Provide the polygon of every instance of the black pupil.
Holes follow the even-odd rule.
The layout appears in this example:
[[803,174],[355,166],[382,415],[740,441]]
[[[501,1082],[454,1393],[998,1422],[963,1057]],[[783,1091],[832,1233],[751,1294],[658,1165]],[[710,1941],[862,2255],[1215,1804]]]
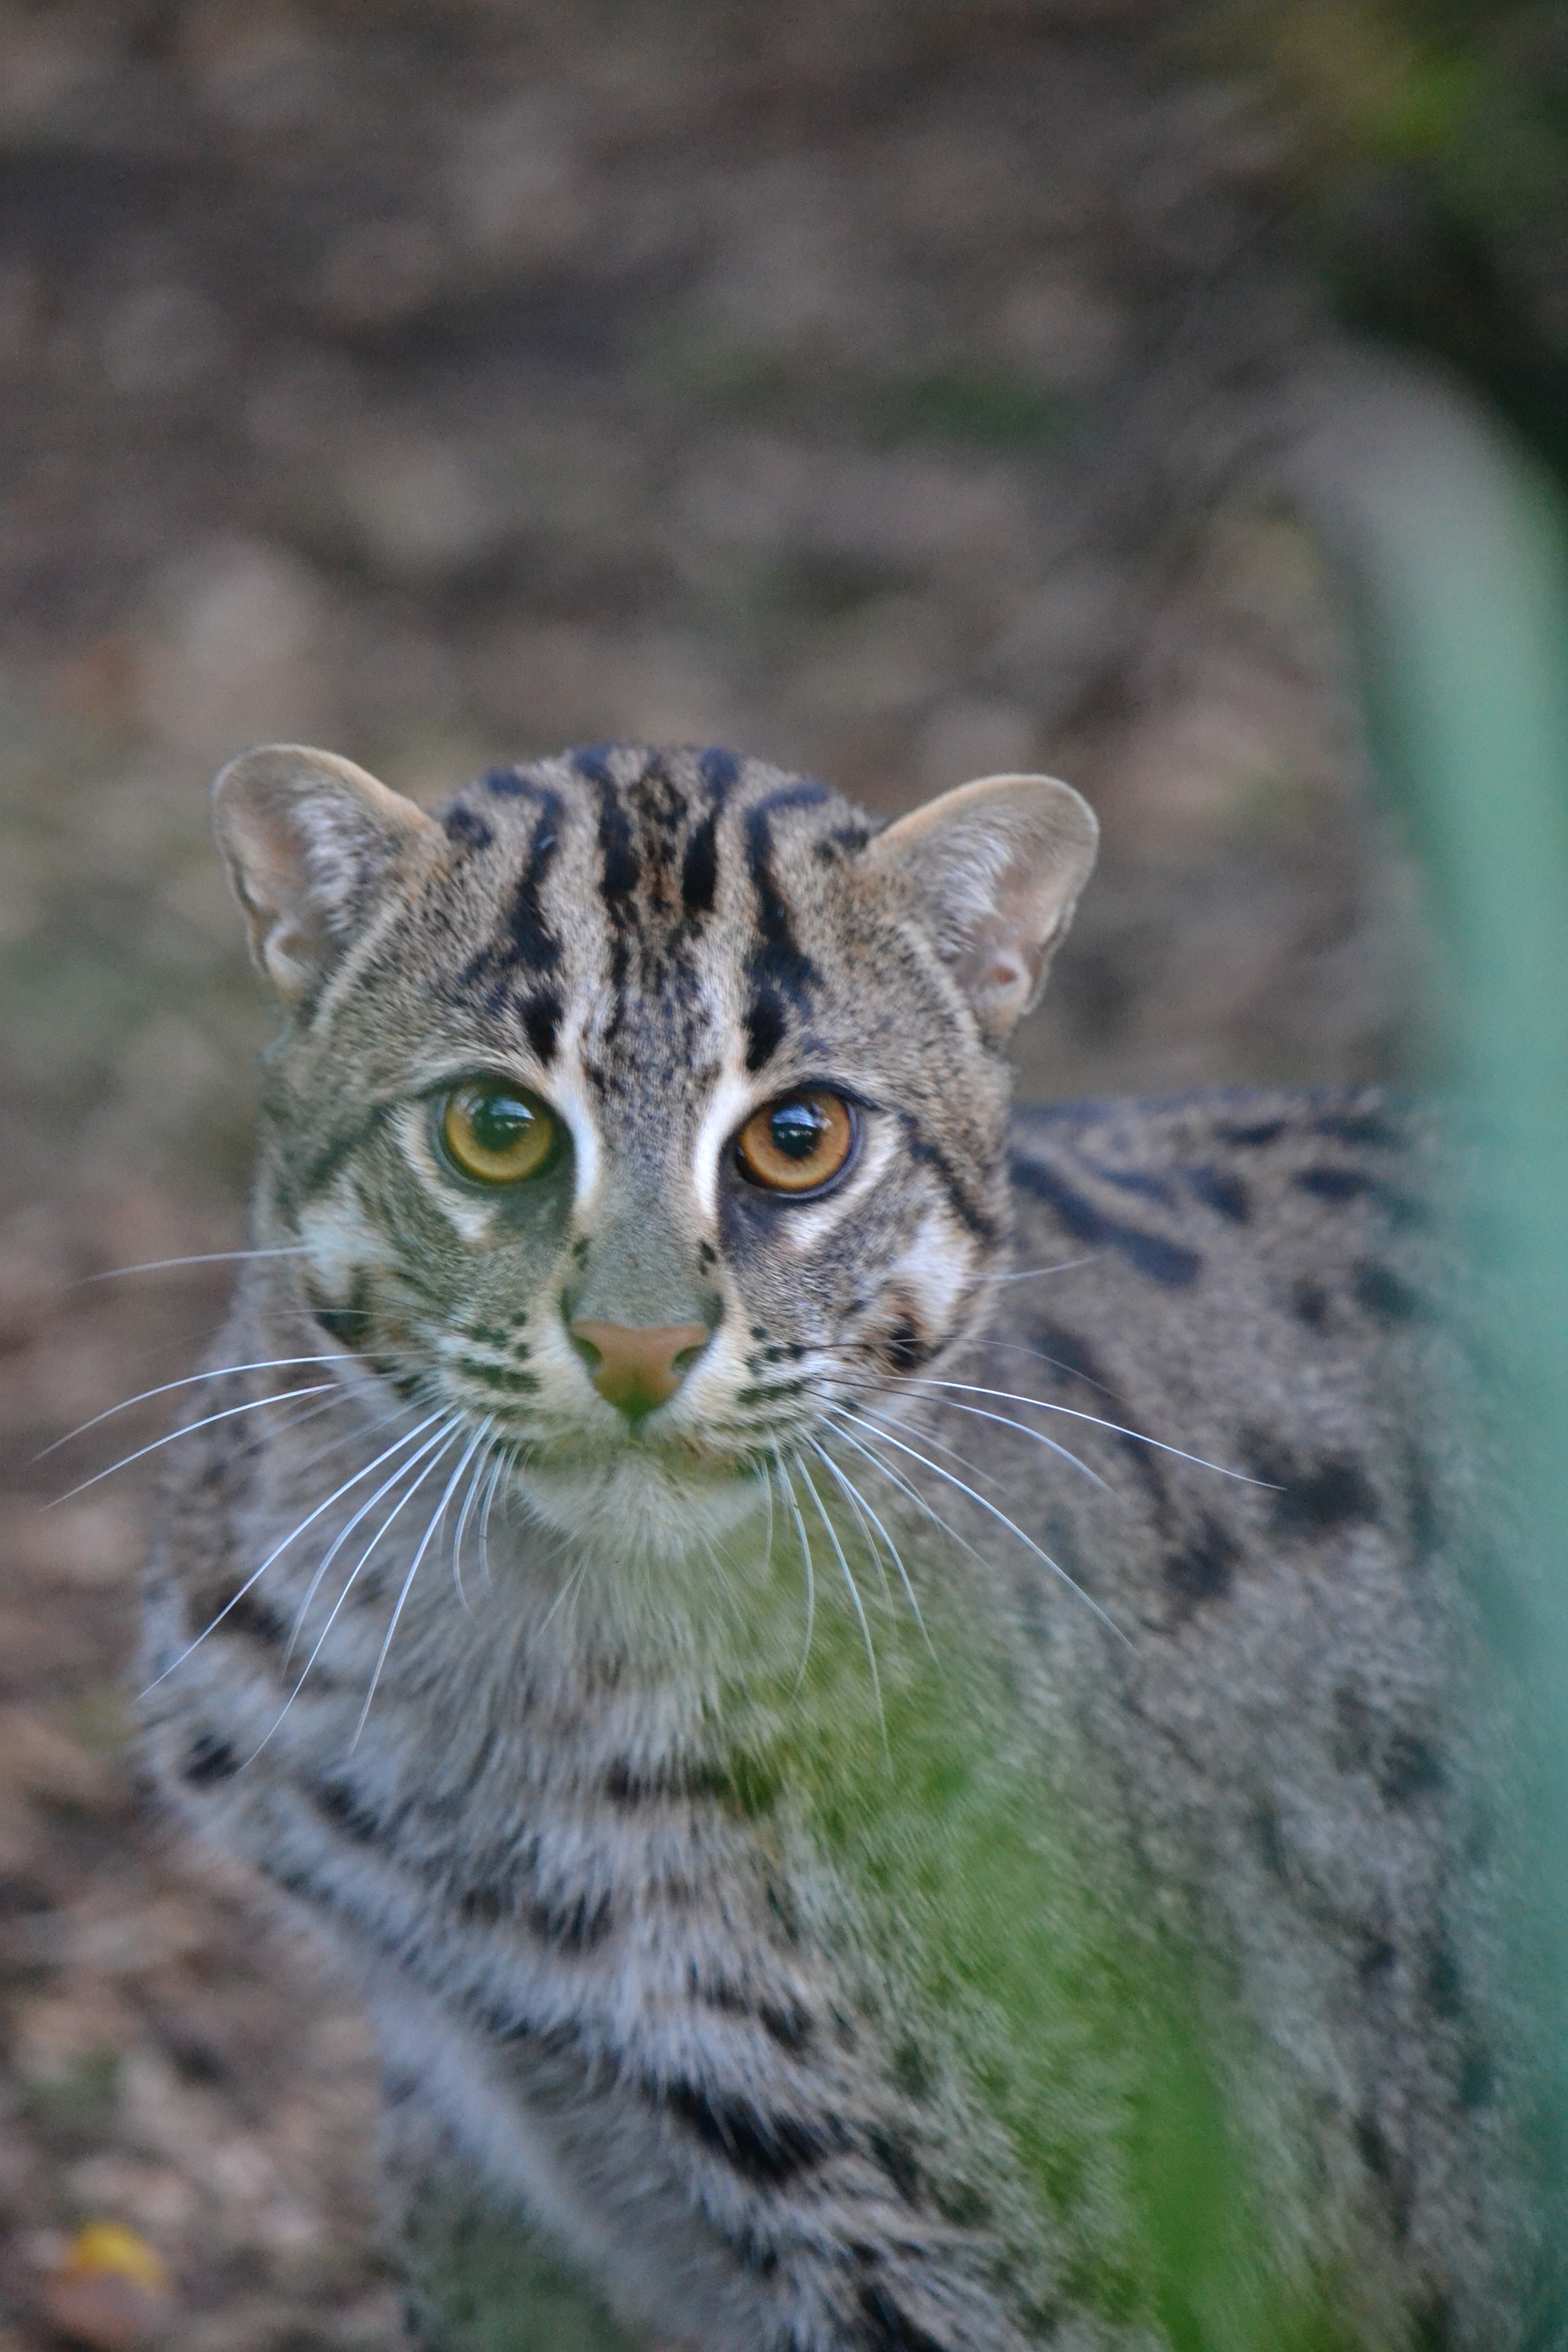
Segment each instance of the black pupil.
[[486,1153],[505,1157],[535,1127],[538,1115],[528,1104],[504,1092],[482,1095],[471,1108],[471,1127],[476,1142]]
[[808,1160],[818,1151],[828,1129],[829,1120],[816,1105],[803,1099],[783,1103],[769,1115],[769,1136],[776,1149],[785,1157],[799,1163]]

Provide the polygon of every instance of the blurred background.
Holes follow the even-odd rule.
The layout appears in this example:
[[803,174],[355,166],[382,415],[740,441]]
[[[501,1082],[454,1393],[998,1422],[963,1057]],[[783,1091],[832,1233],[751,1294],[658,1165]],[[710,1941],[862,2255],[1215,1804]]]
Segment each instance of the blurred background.
[[1568,467],[1568,15],[1525,0],[1002,0],[602,1],[13,3],[0,6],[0,1998],[10,2063],[0,2116],[0,2347],[340,2352],[393,2341],[396,2306],[375,2254],[367,2147],[372,2085],[361,2027],[322,1969],[138,1815],[121,1744],[133,1591],[152,1457],[40,1515],[42,1503],[168,1427],[164,1398],[40,1463],[37,1449],[125,1395],[180,1377],[224,1312],[223,1264],[100,1280],[111,1269],[239,1244],[263,1002],[206,838],[204,786],[217,763],[258,738],[320,741],[428,800],[495,762],[616,735],[727,742],[818,773],[883,813],[983,772],[1043,765],[1079,783],[1103,816],[1105,859],[1021,1057],[1034,1096],[1418,1074],[1432,1062],[1436,992],[1416,866],[1370,782],[1345,592],[1292,486],[1320,396],[1365,340],[1477,392],[1548,469]]

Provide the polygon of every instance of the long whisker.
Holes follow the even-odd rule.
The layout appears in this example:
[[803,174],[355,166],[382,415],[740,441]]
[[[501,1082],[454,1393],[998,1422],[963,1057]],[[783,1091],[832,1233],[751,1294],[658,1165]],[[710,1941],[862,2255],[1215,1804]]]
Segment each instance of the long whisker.
[[[297,1681],[270,1728],[247,1762],[253,1761],[277,1732],[303,1688],[326,1641],[359,1576],[401,1512],[437,1465],[455,1432],[449,1421],[434,1443],[441,1447],[434,1458],[426,1461],[418,1476],[398,1499],[375,1533],[349,1576]],[[395,1475],[403,1475],[411,1465],[405,1462]]]
[[1279,1492],[1272,1483],[1244,1474],[1151,1437],[1145,1433],[1099,1416],[1034,1397],[969,1383],[901,1376],[901,1386],[932,1391],[953,1391],[987,1396],[1073,1418],[1125,1437],[1239,1483]]
[[805,1678],[814,1627],[815,1602],[814,1565],[805,1526],[791,1480],[779,1447],[774,1446],[774,1458],[784,1494],[787,1497],[797,1531],[805,1574],[807,1606],[805,1633],[800,1664],[791,1695],[798,1693]]
[[382,1645],[350,1747],[351,1753],[365,1726],[379,1681],[419,1568],[463,1476],[484,1440],[484,1430],[475,1435],[448,1480],[417,1548],[402,1584]]
[[928,1499],[911,1483],[843,1429],[838,1428],[839,1438],[920,1509],[926,1518],[937,1527],[988,1572],[990,1564],[980,1551],[937,1513]]
[[488,1549],[488,1529],[491,1515],[497,1495],[501,1491],[508,1459],[506,1452],[497,1452],[494,1469],[491,1475],[480,1517],[478,1538],[482,1576],[487,1591],[493,1586]]
[[861,1627],[866,1652],[884,1752],[892,1762],[880,1678],[869,1622],[857,1586],[834,1523],[829,1516],[802,1456],[798,1454],[793,1457],[837,1558]]
[[[922,1426],[920,1432],[923,1442],[952,1462],[981,1477],[988,1477],[999,1491],[1016,1496],[1018,1488],[997,1473],[987,1470],[946,1442],[936,1437],[929,1428]],[[845,1387],[859,1391],[863,1401],[865,1397],[886,1398],[888,1392],[883,1383],[872,1381],[858,1381],[840,1373],[835,1376]],[[1075,1456],[1069,1454],[1066,1458],[1075,1463],[1092,1479],[1096,1475]],[[978,1413],[981,1409],[953,1406],[952,1410],[965,1410]],[[1097,1478],[1094,1483],[1103,1486]]]
[[375,1460],[361,1475],[370,1476],[384,1462],[434,1427],[436,1433],[404,1458],[374,1492],[352,1514],[319,1562],[297,1609],[281,1664],[286,1668],[299,1640],[311,1606],[331,1564],[343,1545],[383,1497],[419,1464],[442,1444],[454,1425],[453,1421],[435,1412]]
[[308,1254],[307,1244],[281,1247],[253,1248],[188,1255],[107,1270],[84,1277],[69,1286],[75,1287],[150,1272],[194,1265],[262,1258],[271,1258]]
[[157,1397],[209,1381],[239,1373],[326,1364],[350,1360],[345,1353],[271,1360],[224,1367],[166,1382],[107,1408],[44,1447],[33,1459],[38,1462],[108,1419]]
[[57,1496],[42,1507],[44,1511],[52,1510],[110,1476],[165,1446],[216,1423],[305,1396],[321,1394],[337,1384],[325,1381],[265,1397],[216,1412],[170,1433],[142,1447]]
[[[452,1558],[454,1581],[461,1605],[471,1614],[464,1588],[461,1566],[461,1550],[466,1526],[489,1465],[482,1455],[478,1455],[454,1533]],[[486,1440],[495,1424],[493,1416],[487,1416],[481,1424],[475,1450]]]
[[973,1286],[1001,1286],[1035,1279],[1046,1276],[1066,1272],[1093,1263],[1103,1253],[1092,1252],[1076,1258],[1030,1269],[991,1276],[972,1277]]
[[849,1501],[862,1541],[877,1573],[883,1603],[890,1615],[894,1613],[894,1605],[883,1559],[883,1544],[879,1542],[858,1494],[813,1436],[807,1436],[804,1441],[833,1474],[838,1484]]
[[[1101,1492],[1113,1492],[1106,1481],[1072,1452],[1047,1435],[1011,1418],[948,1399],[946,1409],[983,1419],[1013,1431],[1039,1444],[1075,1468]],[[931,1436],[929,1432],[922,1429],[922,1436],[955,1459],[963,1462],[964,1458]],[[887,1391],[873,1382],[853,1383],[873,1393],[886,1395]]]
[[1128,1642],[1128,1637],[1094,1599],[1010,1518],[974,1489],[895,1437],[881,1423],[870,1422],[841,1406],[838,1412],[873,1433],[959,1489],[1006,1528],[1070,1590],[1075,1592],[1118,1639]]
[[[369,1465],[344,1482],[305,1519],[300,1522],[249,1576],[227,1602],[184,1650],[147,1685],[142,1696],[146,1696],[189,1658],[248,1592],[275,1560],[319,1517],[355,1485],[370,1475],[393,1454],[399,1451],[421,1433],[417,1429],[407,1437],[399,1440]],[[291,1634],[288,1649],[285,1651],[284,1664],[292,1648],[296,1634]],[[350,1521],[350,1528],[358,1519]],[[420,1427],[430,1426],[429,1421]],[[307,1606],[310,1596],[307,1594]]]
[[[936,1655],[918,1601],[899,1551],[880,1517],[867,1498],[862,1496],[842,1469],[817,1440],[811,1438],[810,1443],[850,1498],[858,1512],[867,1515],[889,1551],[904,1589],[913,1612],[927,1648],[934,1659]],[[864,1454],[864,1447],[856,1449]]]

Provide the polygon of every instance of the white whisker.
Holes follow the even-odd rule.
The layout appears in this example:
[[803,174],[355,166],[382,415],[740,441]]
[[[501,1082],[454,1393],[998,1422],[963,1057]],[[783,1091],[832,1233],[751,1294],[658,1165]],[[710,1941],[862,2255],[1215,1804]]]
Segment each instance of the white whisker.
[[[247,1762],[254,1760],[274,1736],[303,1688],[327,1639],[359,1576],[399,1515],[434,1470],[457,1433],[449,1421],[435,1442],[439,1449],[390,1510],[350,1574],[294,1686],[265,1738]],[[411,1465],[405,1462],[396,1475],[403,1475]]]
[[[190,1657],[255,1585],[272,1564],[310,1524],[363,1478],[371,1475],[383,1462],[419,1434],[417,1428],[409,1437],[400,1440],[367,1466],[344,1482],[290,1532],[247,1578],[227,1602],[184,1650],[147,1685],[141,1696],[145,1697]],[[291,1633],[289,1644],[284,1654],[284,1662],[286,1665],[298,1632],[298,1620],[297,1616],[295,1633]],[[357,1519],[350,1522],[350,1528],[357,1523]],[[309,1593],[304,1605],[308,1605]],[[314,1583],[309,1591],[315,1591]],[[428,1422],[421,1427],[430,1426]]]
[[350,1747],[350,1752],[355,1748],[366,1724],[375,1693],[399,1623],[420,1566],[464,1475],[483,1444],[485,1433],[483,1428],[473,1438],[450,1477],[416,1549],[400,1591],[376,1663]]
[[[890,1553],[906,1593],[913,1612],[927,1648],[935,1660],[936,1654],[917,1598],[900,1553],[882,1520],[867,1498],[863,1498],[841,1468],[816,1439],[810,1443],[857,1507],[869,1517]],[[856,1448],[864,1454],[865,1448]]]
[[[444,1442],[455,1422],[435,1412],[376,1458],[360,1476],[369,1476],[395,1454],[402,1452],[433,1426],[436,1432],[398,1465],[367,1500],[357,1508],[335,1538],[316,1568],[298,1606],[281,1664],[286,1669],[300,1637],[313,1601],[332,1562],[344,1543],[387,1493]],[[339,1489],[329,1501],[337,1500],[348,1486],[360,1482],[358,1477]]]
[[781,1454],[776,1444],[773,1451],[779,1475],[795,1523],[804,1569],[806,1587],[806,1623],[802,1654],[792,1693],[798,1693],[805,1678],[814,1628],[815,1602],[814,1566],[803,1517]]
[[1073,1418],[1126,1438],[1239,1483],[1279,1492],[1272,1483],[1239,1472],[1102,1417],[1035,1397],[968,1383],[901,1376],[899,1387],[935,1391],[956,1391],[987,1396]]
[[216,1423],[305,1396],[322,1394],[336,1383],[322,1382],[258,1399],[216,1412],[165,1434],[57,1496],[41,1507],[46,1512],[64,1504],[110,1475],[183,1437],[191,1435]]
[[[482,1455],[476,1459],[474,1471],[455,1529],[452,1552],[452,1565],[455,1586],[461,1604],[466,1612],[472,1615],[464,1587],[461,1566],[461,1550],[466,1525],[489,1465]],[[486,1440],[495,1424],[494,1416],[487,1416],[482,1423],[476,1447]]]
[[105,1271],[80,1278],[72,1287],[156,1271],[241,1260],[280,1257],[308,1254],[307,1246],[302,1244],[279,1247],[256,1248],[195,1254],[152,1261]]
[[38,1461],[111,1417],[160,1396],[213,1380],[241,1373],[277,1369],[291,1369],[350,1360],[344,1353],[260,1360],[256,1362],[222,1367],[167,1382],[109,1407],[44,1447],[33,1459]]
[[1074,1259],[1021,1271],[973,1278],[973,1286],[998,1286],[1038,1278],[1075,1269],[1095,1262],[1103,1253],[1092,1252]]
[[[948,1399],[945,1409],[980,1418],[1013,1431],[1041,1445],[1075,1468],[1101,1492],[1113,1492],[1106,1481],[1072,1452],[1047,1435],[1009,1417]],[[965,1462],[964,1457],[931,1436],[930,1432],[922,1428],[922,1437],[956,1460]],[[868,1381],[853,1384],[885,1398],[889,1392],[878,1384]],[[977,1467],[973,1463],[965,1463],[970,1468]]]
[[802,1456],[798,1454],[793,1458],[839,1561],[862,1633],[884,1751],[891,1764],[891,1753],[880,1679],[869,1622],[857,1586],[835,1526],[827,1512]]
[[895,1437],[881,1423],[868,1421],[841,1406],[837,1412],[892,1444],[963,1492],[1008,1529],[1070,1590],[1076,1593],[1117,1638],[1125,1642],[1129,1639],[1103,1608],[1060,1565],[1007,1516],[972,1487]]

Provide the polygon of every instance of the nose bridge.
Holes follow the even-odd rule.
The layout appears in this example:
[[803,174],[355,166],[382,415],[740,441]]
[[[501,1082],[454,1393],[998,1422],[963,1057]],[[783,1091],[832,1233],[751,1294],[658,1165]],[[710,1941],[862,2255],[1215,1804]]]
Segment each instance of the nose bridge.
[[570,1286],[565,1304],[568,1322],[599,1321],[622,1328],[671,1328],[701,1322],[706,1335],[716,1322],[717,1297],[698,1268],[695,1216],[686,1229],[670,1182],[649,1171],[613,1185],[603,1213],[578,1240],[579,1274]]

